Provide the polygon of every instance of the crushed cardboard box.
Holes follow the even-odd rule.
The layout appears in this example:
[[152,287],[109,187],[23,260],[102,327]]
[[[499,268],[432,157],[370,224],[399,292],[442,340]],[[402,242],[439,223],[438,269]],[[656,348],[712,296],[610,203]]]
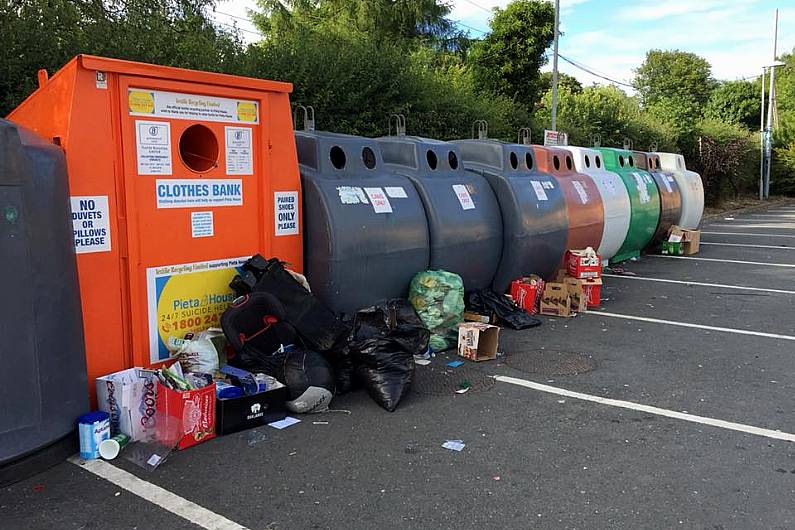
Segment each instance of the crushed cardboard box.
[[493,325],[477,322],[466,322],[459,325],[458,348],[458,355],[472,361],[482,361],[495,359],[497,355],[500,328]]

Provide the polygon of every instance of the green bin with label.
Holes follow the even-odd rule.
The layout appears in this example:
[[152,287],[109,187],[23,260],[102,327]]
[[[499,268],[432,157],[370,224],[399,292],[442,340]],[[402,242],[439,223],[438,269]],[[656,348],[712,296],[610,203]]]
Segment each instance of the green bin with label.
[[626,187],[630,197],[631,209],[630,223],[626,238],[617,253],[611,261],[616,263],[640,256],[641,250],[645,248],[654,235],[658,225],[660,214],[660,199],[656,184],[649,173],[636,167],[633,152],[623,149],[597,147],[603,155],[605,169],[618,174]]

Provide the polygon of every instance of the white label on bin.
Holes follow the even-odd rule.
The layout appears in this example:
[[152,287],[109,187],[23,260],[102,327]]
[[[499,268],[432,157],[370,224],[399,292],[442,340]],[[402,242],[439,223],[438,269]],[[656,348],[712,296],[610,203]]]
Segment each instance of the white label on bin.
[[589,197],[584,183],[577,180],[573,180],[573,185],[579,196],[582,204],[587,204],[589,201]]
[[531,180],[531,184],[534,190],[538,200],[544,201],[549,200],[545,190],[545,186],[540,182],[535,180]]
[[670,183],[668,179],[669,178],[663,178],[662,180],[665,187],[668,193],[672,193],[673,191]]
[[247,100],[241,100],[197,94],[178,93],[139,88],[128,88],[128,110],[131,115],[135,115],[190,120],[237,123],[246,123],[255,124],[259,122],[259,105],[257,101]]
[[172,175],[171,137],[170,132],[170,123],[166,122],[136,120],[136,138],[137,170],[139,175]]
[[452,186],[452,188],[463,210],[475,209],[475,205],[467,188],[465,185],[457,184]]
[[108,200],[108,196],[71,196],[71,206],[75,252],[79,254],[83,253],[106,252],[111,251],[111,243]]
[[386,193],[389,198],[408,198],[407,194],[404,188],[399,186],[397,187],[385,187],[384,189]]
[[298,191],[289,191],[287,192],[274,192],[275,235],[280,236],[295,235],[299,234],[298,203]]
[[636,172],[632,174],[636,182],[637,189],[639,194],[640,202],[643,204],[650,202],[651,198],[648,190],[644,181],[643,176]]
[[157,208],[215,207],[228,206],[241,206],[243,202],[243,183],[241,179],[157,179],[156,184],[156,192]]
[[337,189],[340,200],[342,204],[368,204],[367,197],[361,187],[344,186],[340,186],[335,189]]
[[363,188],[368,197],[375,213],[392,213],[392,208],[388,198],[381,188]]
[[226,147],[225,151],[226,159],[226,174],[231,175],[253,175],[253,169],[252,129],[247,127],[241,127],[225,126]]
[[212,237],[214,233],[213,211],[201,211],[199,212],[191,212],[191,229],[193,238],[206,237]]
[[542,182],[544,190],[545,189],[554,189],[554,183],[551,181],[544,181],[545,182]]

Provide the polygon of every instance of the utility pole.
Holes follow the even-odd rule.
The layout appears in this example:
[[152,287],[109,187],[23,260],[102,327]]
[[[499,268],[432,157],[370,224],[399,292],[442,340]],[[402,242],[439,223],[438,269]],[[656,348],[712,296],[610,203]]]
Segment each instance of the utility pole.
[[766,140],[765,127],[765,93],[766,67],[763,66],[762,70],[761,81],[760,119],[760,163],[759,186],[759,200],[764,200],[765,157]]
[[765,156],[764,197],[766,200],[769,196],[770,179],[772,160],[772,135],[774,115],[775,89],[775,69],[777,66],[777,43],[778,21],[779,10],[775,9],[774,33],[773,48],[773,62],[770,68],[770,85],[768,97],[768,106],[767,125],[765,137]]
[[557,129],[558,78],[558,62],[559,40],[559,22],[560,0],[555,0],[554,15],[554,34],[553,57],[552,86],[552,100],[551,129],[556,132]]

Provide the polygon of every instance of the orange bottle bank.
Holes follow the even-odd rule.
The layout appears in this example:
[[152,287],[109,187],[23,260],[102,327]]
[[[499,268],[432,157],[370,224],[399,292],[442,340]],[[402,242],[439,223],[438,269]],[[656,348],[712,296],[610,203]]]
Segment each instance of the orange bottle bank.
[[75,58],[50,78],[40,72],[40,87],[8,117],[63,146],[66,154],[83,313],[89,383],[93,395],[95,377],[133,366],[148,366],[167,359],[169,339],[214,326],[234,295],[228,285],[242,261],[257,253],[281,258],[301,270],[302,256],[300,179],[298,172],[289,99],[291,84],[81,55]]

